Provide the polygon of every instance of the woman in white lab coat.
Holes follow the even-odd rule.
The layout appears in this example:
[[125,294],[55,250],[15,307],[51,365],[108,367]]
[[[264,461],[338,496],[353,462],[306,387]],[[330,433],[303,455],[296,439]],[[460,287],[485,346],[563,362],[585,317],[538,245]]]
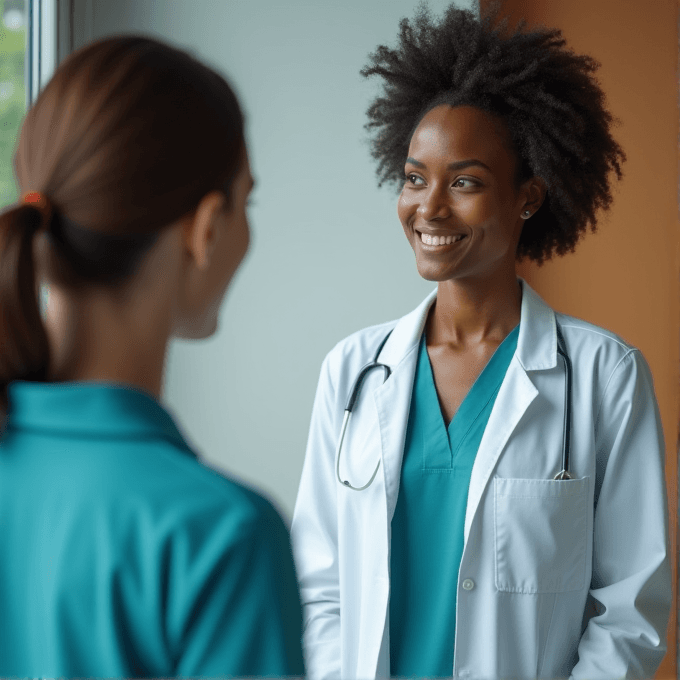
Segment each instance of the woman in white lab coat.
[[[625,154],[610,134],[611,118],[594,77],[595,61],[568,51],[558,31],[494,32],[495,17],[477,18],[452,6],[438,23],[422,8],[414,21],[403,20],[397,48],[378,47],[363,75],[385,78],[385,94],[370,107],[368,129],[376,128],[373,150],[381,179],[400,184],[398,215],[422,276],[438,286],[419,307],[399,320],[364,329],[340,342],[323,361],[292,529],[304,614],[306,660],[310,677],[351,679],[396,676],[478,678],[651,678],[665,654],[671,590],[663,435],[649,367],[639,351],[611,332],[552,310],[516,273],[515,262],[524,257],[540,262],[571,251],[611,201],[610,178],[620,175]],[[376,359],[385,368],[367,373],[348,420],[345,409],[360,369]]]

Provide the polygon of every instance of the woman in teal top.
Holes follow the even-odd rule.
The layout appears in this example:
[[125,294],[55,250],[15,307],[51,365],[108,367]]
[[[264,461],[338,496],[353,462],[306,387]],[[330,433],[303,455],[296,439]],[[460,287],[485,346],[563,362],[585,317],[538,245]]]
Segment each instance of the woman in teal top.
[[[0,383],[4,417],[0,453],[0,676],[211,676],[234,677],[303,675],[300,604],[287,528],[275,508],[263,497],[200,463],[160,399],[166,350],[170,337],[206,338],[214,332],[223,295],[249,244],[246,199],[253,185],[238,102],[225,79],[184,52],[146,37],[121,36],[95,42],[66,58],[25,118],[15,162],[23,202],[0,215],[1,272]],[[49,284],[49,300],[42,319],[36,292],[39,281]]]

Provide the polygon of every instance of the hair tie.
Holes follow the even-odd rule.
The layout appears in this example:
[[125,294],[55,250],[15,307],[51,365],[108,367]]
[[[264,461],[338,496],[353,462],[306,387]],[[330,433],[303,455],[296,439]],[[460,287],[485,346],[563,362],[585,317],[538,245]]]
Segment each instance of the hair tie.
[[21,203],[36,208],[42,215],[42,220],[36,231],[41,228],[49,225],[54,214],[54,207],[49,199],[45,194],[35,191],[29,191],[22,196]]

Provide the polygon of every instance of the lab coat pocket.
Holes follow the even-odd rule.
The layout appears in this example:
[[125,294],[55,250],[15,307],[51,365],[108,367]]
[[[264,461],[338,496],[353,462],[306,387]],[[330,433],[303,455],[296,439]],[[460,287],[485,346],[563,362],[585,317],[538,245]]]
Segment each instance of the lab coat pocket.
[[583,589],[586,571],[586,563],[588,477],[566,480],[499,478],[494,479],[494,526],[496,587],[500,591],[523,593],[549,593],[575,591]]

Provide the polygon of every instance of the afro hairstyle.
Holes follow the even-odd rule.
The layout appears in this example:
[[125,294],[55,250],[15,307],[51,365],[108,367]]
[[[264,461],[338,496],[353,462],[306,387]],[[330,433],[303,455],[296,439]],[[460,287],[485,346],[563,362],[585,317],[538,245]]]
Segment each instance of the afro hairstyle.
[[449,5],[439,22],[434,21],[426,4],[422,1],[413,20],[401,19],[398,46],[394,49],[381,45],[369,57],[370,63],[359,72],[365,77],[377,75],[383,79],[383,92],[368,107],[365,129],[374,136],[370,140],[371,155],[377,162],[378,185],[394,182],[400,190],[404,181],[404,164],[412,134],[423,116],[436,105],[473,106],[500,117],[505,123],[518,156],[518,183],[536,175],[544,180],[547,188],[544,204],[524,226],[517,248],[517,260],[528,258],[538,263],[571,252],[587,230],[596,231],[596,211],[609,209],[612,199],[610,180],[612,170],[620,180],[625,153],[611,135],[610,128],[617,122],[605,107],[605,96],[593,74],[600,66],[592,57],[576,54],[567,47],[560,30],[541,28],[526,32],[524,20],[509,32],[507,19],[499,20],[500,4],[496,3],[478,19],[472,12]]

